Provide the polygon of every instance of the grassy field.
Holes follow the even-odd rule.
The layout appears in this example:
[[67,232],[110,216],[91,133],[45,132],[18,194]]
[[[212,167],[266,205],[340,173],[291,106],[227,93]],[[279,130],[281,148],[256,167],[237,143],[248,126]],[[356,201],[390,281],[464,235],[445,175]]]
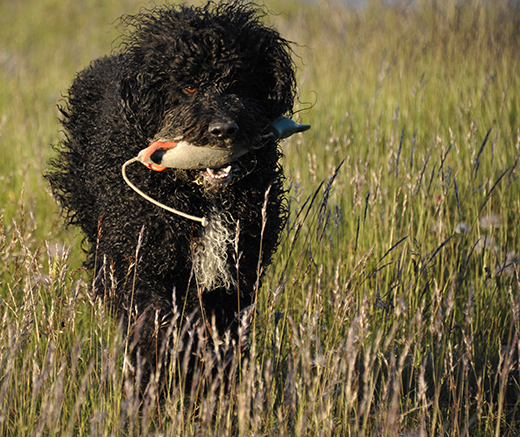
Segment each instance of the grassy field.
[[[231,364],[238,378],[225,397],[215,383],[220,376],[200,372],[190,396],[180,387],[159,403],[152,391],[141,406],[124,363],[125,339],[101,302],[91,298],[91,278],[81,268],[81,234],[65,228],[42,176],[59,136],[57,104],[75,76],[89,61],[117,49],[117,16],[138,11],[144,4],[135,0],[69,2],[62,0],[8,0],[0,3],[0,262],[0,435],[176,435],[517,436],[520,432],[520,281],[517,269],[520,249],[520,9],[503,1],[420,1],[393,7],[374,1],[354,12],[331,2],[267,1],[275,13],[269,19],[293,45],[300,87],[296,118],[313,125],[311,131],[288,139],[283,145],[291,214],[276,260],[266,274],[250,337],[251,359]],[[207,354],[207,361],[221,370],[219,358]]]

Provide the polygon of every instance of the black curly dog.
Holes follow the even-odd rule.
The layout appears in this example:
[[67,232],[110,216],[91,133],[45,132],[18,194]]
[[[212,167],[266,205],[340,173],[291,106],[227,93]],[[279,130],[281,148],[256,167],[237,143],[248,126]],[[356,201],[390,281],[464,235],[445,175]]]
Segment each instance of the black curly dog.
[[[95,61],[78,75],[69,91],[66,103],[60,107],[66,139],[57,146],[58,154],[46,176],[70,223],[81,227],[89,244],[86,265],[102,278],[116,277],[115,293],[109,293],[111,285],[97,286],[97,293],[109,298],[117,312],[132,328],[134,359],[143,358],[149,374],[157,368],[161,344],[176,308],[184,320],[191,314],[210,330],[213,317],[220,336],[228,330],[236,337],[240,314],[254,302],[261,272],[270,263],[286,219],[286,206],[278,141],[270,126],[284,115],[291,115],[295,93],[295,79],[289,44],[277,31],[262,24],[264,9],[240,2],[210,4],[199,8],[180,6],[160,7],[123,20],[130,29],[118,53]],[[184,158],[197,151],[229,152],[230,158],[214,168],[204,168],[204,156],[200,164],[160,171],[161,155],[152,155],[148,167],[137,163],[127,167],[127,177],[141,190],[163,204],[207,221],[207,225],[166,211],[140,196],[125,183],[121,174],[123,164],[151,146],[163,153],[180,144],[191,146]]]

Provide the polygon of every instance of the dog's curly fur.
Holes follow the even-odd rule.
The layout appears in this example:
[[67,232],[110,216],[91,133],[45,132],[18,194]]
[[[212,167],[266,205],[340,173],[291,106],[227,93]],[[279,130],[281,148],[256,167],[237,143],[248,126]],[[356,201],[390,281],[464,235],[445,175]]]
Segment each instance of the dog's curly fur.
[[[46,176],[70,223],[81,227],[88,243],[87,265],[97,275],[104,264],[111,267],[118,282],[115,295],[110,299],[118,313],[134,324],[135,352],[144,357],[151,371],[156,368],[157,350],[166,328],[156,329],[158,319],[163,327],[173,318],[172,295],[185,316],[195,311],[205,321],[214,316],[219,333],[236,332],[239,313],[254,302],[257,285],[257,273],[270,263],[285,221],[285,203],[280,151],[276,140],[265,135],[270,125],[282,115],[291,114],[295,91],[295,78],[289,43],[275,30],[263,24],[264,9],[239,1],[208,4],[202,7],[171,6],[159,7],[122,20],[129,30],[118,53],[95,61],[77,76],[61,109],[66,139],[57,146],[58,154]],[[232,162],[231,174],[218,181],[207,171],[169,169],[158,173],[138,164],[128,167],[128,176],[144,191],[161,202],[186,213],[210,219],[207,227],[165,211],[142,198],[126,185],[121,175],[121,166],[157,139],[183,140],[200,147],[226,147],[245,144],[252,151]],[[141,228],[143,232],[136,265],[136,249]],[[268,189],[264,232],[262,211]]]

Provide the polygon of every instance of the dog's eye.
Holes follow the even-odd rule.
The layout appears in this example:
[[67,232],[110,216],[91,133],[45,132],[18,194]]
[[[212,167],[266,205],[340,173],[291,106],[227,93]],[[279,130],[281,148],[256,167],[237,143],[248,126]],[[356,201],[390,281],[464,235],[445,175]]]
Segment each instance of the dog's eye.
[[184,88],[184,91],[190,94],[193,94],[197,92],[197,88],[189,86],[188,86]]

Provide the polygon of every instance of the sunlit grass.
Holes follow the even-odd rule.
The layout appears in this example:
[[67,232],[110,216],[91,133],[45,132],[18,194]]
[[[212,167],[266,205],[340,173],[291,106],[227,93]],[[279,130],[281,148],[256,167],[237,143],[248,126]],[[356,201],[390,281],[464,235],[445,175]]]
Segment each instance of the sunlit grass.
[[[230,367],[237,376],[226,396],[217,382],[222,378],[223,364],[205,350],[199,351],[218,372],[200,371],[192,392],[176,385],[167,398],[159,403],[152,389],[141,404],[124,360],[125,338],[101,301],[92,299],[92,279],[81,268],[80,238],[64,229],[41,175],[59,137],[56,105],[79,70],[117,45],[116,17],[140,10],[137,2],[69,2],[46,0],[0,4],[0,178],[1,232],[0,434],[5,435],[272,435],[450,435],[518,435],[519,425],[518,385],[520,284],[517,271],[520,248],[520,189],[518,162],[520,156],[519,75],[520,11],[504,2],[419,1],[407,6],[386,7],[375,1],[357,12],[327,3],[270,2],[271,20],[286,38],[293,40],[300,87],[297,118],[313,126],[311,131],[291,138],[283,145],[291,214],[278,254],[267,273],[256,308],[249,358]],[[182,363],[173,362],[172,373],[182,373]]]

